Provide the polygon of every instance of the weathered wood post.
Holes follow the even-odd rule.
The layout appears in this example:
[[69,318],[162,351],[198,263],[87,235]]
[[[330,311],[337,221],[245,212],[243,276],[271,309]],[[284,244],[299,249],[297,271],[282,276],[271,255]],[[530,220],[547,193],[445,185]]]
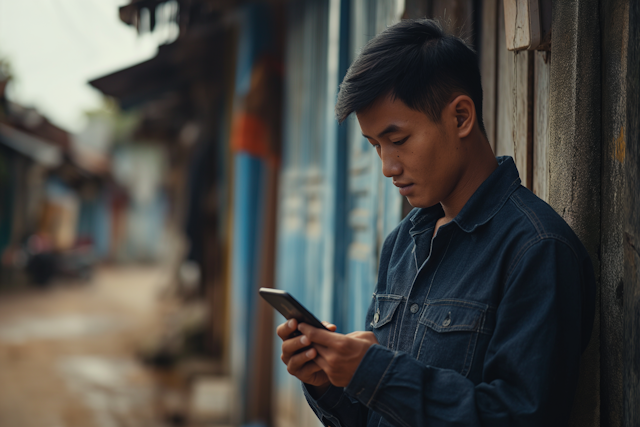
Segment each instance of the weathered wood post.
[[624,160],[625,174],[624,231],[624,303],[623,307],[624,337],[623,363],[624,367],[623,385],[624,389],[624,427],[640,426],[640,148],[639,144],[640,134],[640,4],[636,1],[629,1],[629,35],[627,56],[627,124],[628,128]]
[[[549,203],[568,223],[582,241],[591,256],[598,283],[600,274],[599,256],[600,238],[601,92],[600,2],[596,0],[553,2],[552,21],[552,56],[550,75],[550,135],[548,155],[549,163]],[[590,344],[582,358],[580,378],[571,421],[572,426],[588,427],[600,425],[600,363],[599,359],[600,335],[599,289],[597,290],[596,315]]]

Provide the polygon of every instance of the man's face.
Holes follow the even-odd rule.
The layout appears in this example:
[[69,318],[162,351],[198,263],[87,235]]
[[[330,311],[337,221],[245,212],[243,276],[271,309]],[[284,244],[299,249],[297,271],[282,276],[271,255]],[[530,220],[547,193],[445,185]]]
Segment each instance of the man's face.
[[442,115],[442,122],[437,124],[432,121],[423,113],[411,109],[399,99],[392,100],[390,96],[382,96],[365,110],[356,114],[363,134],[375,148],[382,161],[382,172],[387,177],[392,178],[393,182],[399,189],[400,194],[407,197],[410,204],[415,207],[429,207],[447,199],[458,185],[464,169],[463,149],[456,132],[456,118],[455,113],[450,112],[451,107],[446,105]]

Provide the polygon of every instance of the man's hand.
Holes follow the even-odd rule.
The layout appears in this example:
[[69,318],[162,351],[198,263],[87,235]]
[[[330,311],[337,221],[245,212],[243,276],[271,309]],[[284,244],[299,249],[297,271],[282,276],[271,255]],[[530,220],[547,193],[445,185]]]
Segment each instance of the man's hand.
[[[277,331],[278,336],[283,340],[281,359],[285,364],[289,373],[309,385],[318,387],[316,393],[320,394],[329,387],[330,383],[328,377],[314,361],[317,355],[317,351],[309,346],[311,343],[307,337],[303,335],[291,338],[291,334],[296,331],[298,327],[298,322],[294,319],[292,319],[278,326]],[[331,331],[335,331],[337,326],[324,322],[322,323]]]
[[303,323],[299,325],[298,329],[303,335],[297,338],[301,340],[305,337],[313,343],[313,347],[318,353],[314,360],[315,365],[319,367],[333,385],[339,387],[346,387],[349,383],[369,347],[379,343],[372,332],[365,332],[359,331],[344,335],[319,329]]

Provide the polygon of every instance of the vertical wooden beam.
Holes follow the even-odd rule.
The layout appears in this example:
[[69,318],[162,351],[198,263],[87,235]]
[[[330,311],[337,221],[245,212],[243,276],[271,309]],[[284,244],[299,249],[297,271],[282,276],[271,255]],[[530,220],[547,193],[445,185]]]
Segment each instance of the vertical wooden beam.
[[629,19],[628,12],[629,0],[610,0],[600,3],[600,19],[602,55],[601,77],[602,85],[602,111],[601,122],[602,130],[601,191],[600,296],[600,308],[602,313],[600,324],[600,363],[601,425],[609,427],[623,427],[624,325],[623,307],[624,287],[624,216],[623,207],[627,200],[624,193],[624,155],[619,149],[625,145],[628,128],[626,115],[627,103],[627,84],[626,80],[628,27],[622,24]]
[[538,7],[538,0],[504,0],[504,4],[506,20],[506,42],[509,50],[520,50],[533,49],[537,48],[541,41],[540,15]]
[[[549,160],[549,203],[565,220],[572,228],[585,246],[592,260],[597,282],[600,278],[600,245],[601,125],[601,77],[600,0],[584,0],[579,2],[553,2],[552,25],[552,59],[550,74],[550,100],[549,117],[550,123]],[[600,317],[600,291],[598,286],[596,294],[596,313],[590,343],[582,356],[578,389],[575,399],[570,426],[593,427],[600,425],[600,337],[599,333]]]
[[548,157],[547,153],[549,141],[549,127],[550,67],[551,53],[548,51],[536,51],[534,54],[534,86],[533,103],[534,113],[533,123],[534,127],[533,132],[533,190],[535,194],[543,200],[548,201]]
[[508,58],[514,55],[506,50],[506,40],[503,2],[498,0],[498,6],[497,29],[498,33],[497,48],[497,58],[496,73],[497,77],[496,94],[496,125],[494,147],[495,154],[499,156],[506,155],[514,156],[513,148],[512,131],[513,123],[512,98],[510,94],[511,88],[511,76]]
[[498,50],[497,123],[495,153],[499,156],[509,155],[513,157],[519,172],[522,184],[531,189],[533,176],[532,169],[533,109],[533,51],[511,52],[507,50],[504,19],[503,2],[499,2],[499,39]]
[[627,123],[628,127],[627,138],[628,143],[621,146],[617,153],[624,161],[626,192],[624,211],[625,220],[624,231],[624,303],[623,307],[624,329],[624,410],[624,426],[640,426],[640,146],[639,142],[640,138],[640,4],[636,1],[629,1],[629,30],[627,55]]
[[483,115],[483,120],[488,140],[495,152],[496,137],[497,109],[498,59],[498,51],[499,36],[498,27],[499,23],[498,12],[498,0],[486,0],[482,2],[481,18],[478,49],[483,90],[483,103],[482,107]]

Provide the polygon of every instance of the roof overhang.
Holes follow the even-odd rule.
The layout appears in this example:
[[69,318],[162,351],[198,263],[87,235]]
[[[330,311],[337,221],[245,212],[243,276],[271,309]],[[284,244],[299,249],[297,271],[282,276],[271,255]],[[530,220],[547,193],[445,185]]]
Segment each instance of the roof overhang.
[[61,165],[63,161],[63,153],[61,149],[37,137],[33,136],[0,122],[0,142],[18,152],[44,166],[53,168]]
[[121,108],[128,109],[157,98],[167,92],[178,90],[188,87],[189,83],[201,79],[205,79],[209,81],[223,80],[225,51],[226,46],[229,42],[230,31],[224,27],[210,28],[207,32],[182,38],[171,44],[160,46],[157,54],[154,58],[133,66],[93,80],[88,83],[106,95],[114,97],[119,101]]

